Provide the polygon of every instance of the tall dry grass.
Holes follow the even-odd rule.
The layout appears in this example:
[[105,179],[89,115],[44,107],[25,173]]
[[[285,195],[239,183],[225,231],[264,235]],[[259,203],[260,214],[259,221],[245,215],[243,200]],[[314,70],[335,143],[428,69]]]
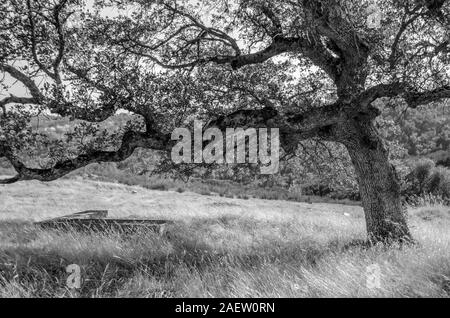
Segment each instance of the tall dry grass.
[[[43,231],[29,223],[4,221],[0,225],[0,297],[450,297],[450,214],[448,206],[436,204],[410,208],[410,224],[418,244],[411,246],[382,246],[368,247],[361,243],[365,237],[364,225],[360,216],[291,214],[276,219],[253,216],[222,215],[209,218],[193,216],[171,227],[164,237],[149,231],[126,236],[114,232],[83,234],[75,232]],[[79,291],[67,289],[65,266],[77,263],[81,268],[82,283]],[[377,263],[381,271],[381,283],[379,288],[368,288],[367,268]]]

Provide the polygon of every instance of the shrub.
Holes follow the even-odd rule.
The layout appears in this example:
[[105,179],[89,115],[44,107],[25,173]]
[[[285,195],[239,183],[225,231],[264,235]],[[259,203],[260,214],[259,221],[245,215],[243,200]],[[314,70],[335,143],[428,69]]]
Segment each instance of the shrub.
[[146,188],[153,190],[157,190],[164,191],[168,190],[168,188],[166,184],[162,183],[155,183],[153,184],[148,184],[147,183]]
[[311,184],[303,187],[301,192],[305,195],[325,196],[330,195],[333,191],[333,190],[329,185],[320,183],[314,183],[316,184]]
[[407,180],[411,182],[412,191],[416,192],[416,194],[425,193],[425,186],[427,179],[431,176],[432,170],[436,167],[433,161],[429,159],[423,159],[418,162],[415,166],[411,172],[407,177]]
[[426,188],[427,192],[437,195],[440,195],[445,198],[450,198],[450,170],[442,167],[438,167],[434,169],[434,170],[426,181]]
[[416,201],[418,197],[429,195],[440,197],[445,201],[450,201],[450,170],[443,167],[436,167],[433,161],[427,159],[419,161],[413,168],[411,172],[406,177],[403,186],[403,194],[408,202]]

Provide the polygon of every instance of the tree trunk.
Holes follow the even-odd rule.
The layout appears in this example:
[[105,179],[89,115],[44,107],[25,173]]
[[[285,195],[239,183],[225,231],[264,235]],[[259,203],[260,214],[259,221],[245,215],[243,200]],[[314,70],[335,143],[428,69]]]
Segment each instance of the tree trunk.
[[347,148],[355,169],[360,193],[365,214],[368,236],[370,243],[383,242],[387,243],[411,241],[411,237],[402,205],[401,200],[399,181],[394,166],[389,163],[389,153],[373,124],[373,120],[369,118],[356,118],[340,126],[339,133],[341,141]]

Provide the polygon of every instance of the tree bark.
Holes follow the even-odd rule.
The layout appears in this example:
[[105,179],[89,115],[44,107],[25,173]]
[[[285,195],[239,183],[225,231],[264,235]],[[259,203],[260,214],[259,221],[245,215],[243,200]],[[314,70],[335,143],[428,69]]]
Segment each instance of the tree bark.
[[411,241],[411,235],[407,224],[405,212],[402,206],[400,191],[400,183],[394,166],[389,163],[389,153],[382,139],[378,134],[371,118],[355,118],[341,125],[338,131],[341,141],[347,148],[355,169],[366,220],[366,224],[369,241],[372,243],[382,242],[386,243],[399,242],[407,242]]

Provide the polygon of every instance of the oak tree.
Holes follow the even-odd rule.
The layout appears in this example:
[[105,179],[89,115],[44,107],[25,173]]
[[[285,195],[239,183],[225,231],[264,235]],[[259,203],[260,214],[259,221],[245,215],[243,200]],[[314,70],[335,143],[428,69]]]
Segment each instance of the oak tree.
[[[0,72],[4,73],[0,138],[0,156],[8,159],[18,173],[15,177],[0,181],[6,183],[34,179],[44,181],[55,180],[74,170],[95,162],[115,162],[127,159],[138,147],[169,152],[173,145],[171,130],[198,117],[221,129],[231,125],[246,127],[275,127],[280,129],[281,145],[286,153],[294,152],[304,139],[345,145],[353,163],[365,212],[368,236],[371,241],[403,241],[411,238],[401,203],[399,181],[384,141],[376,130],[375,119],[381,114],[376,104],[393,98],[412,108],[438,102],[447,102],[450,97],[450,42],[449,33],[450,1],[424,0],[385,0],[357,2],[350,0],[185,0],[102,0],[85,2],[80,0],[5,0],[0,5]],[[29,129],[28,120],[37,113],[55,114],[80,121],[77,129],[69,134],[66,140],[56,143]],[[140,119],[117,130],[101,130],[99,125],[120,110],[134,114]],[[25,149],[40,146],[48,149],[50,159],[38,166],[27,159]],[[6,94],[14,82],[20,83],[27,91],[25,95]],[[243,109],[248,116],[241,116]]]

